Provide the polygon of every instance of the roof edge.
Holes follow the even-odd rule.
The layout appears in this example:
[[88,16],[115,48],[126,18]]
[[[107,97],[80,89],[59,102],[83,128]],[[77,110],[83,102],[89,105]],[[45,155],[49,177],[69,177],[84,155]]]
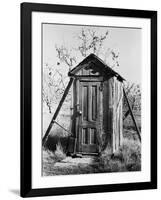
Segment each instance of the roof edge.
[[68,72],[68,76],[75,76],[76,73],[84,67],[82,65],[90,59],[96,59],[99,63],[100,61],[100,64],[104,65],[107,69],[111,71],[111,75],[112,74],[116,77],[117,77],[118,80],[122,82],[122,81],[126,80],[124,78],[110,67],[101,59],[97,56],[94,54],[92,53],[89,55],[78,64],[78,65]]

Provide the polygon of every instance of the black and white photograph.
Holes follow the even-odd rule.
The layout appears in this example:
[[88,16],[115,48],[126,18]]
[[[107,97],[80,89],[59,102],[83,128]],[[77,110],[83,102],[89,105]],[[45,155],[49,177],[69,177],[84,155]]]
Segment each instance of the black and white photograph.
[[142,144],[141,139],[142,125],[141,121],[142,105],[142,84],[141,80],[142,72],[142,29],[137,27],[97,26],[89,25],[42,23],[41,26],[42,34],[41,38],[42,46],[42,57],[41,66],[42,70],[41,81],[41,99],[42,141],[42,176],[68,175],[81,174],[129,172],[142,171],[142,157],[141,150]]
[[21,196],[25,197],[34,196],[61,195],[121,191],[157,188],[157,155],[156,150],[157,144],[156,125],[157,121],[156,84],[157,77],[156,48],[157,13],[155,11],[119,9],[66,5],[38,4],[22,3],[21,8],[21,56],[21,117]]
[[114,1],[96,0],[89,1],[61,0],[47,1],[37,0],[25,2],[21,0],[9,0],[1,2],[1,43],[1,96],[0,100],[1,110],[1,129],[0,200],[15,200],[23,198],[39,199],[70,200],[143,200],[160,200],[161,190],[158,185],[160,180],[158,174],[158,170],[161,166],[161,156],[157,156],[161,151],[160,138],[161,124],[161,107],[158,102],[161,102],[161,94],[158,88],[161,84],[161,68],[156,67],[161,65],[161,58],[158,53],[159,47],[159,40],[158,33],[161,29],[158,23],[161,19],[161,8],[159,0],[147,1],[137,0],[133,1],[125,0]]

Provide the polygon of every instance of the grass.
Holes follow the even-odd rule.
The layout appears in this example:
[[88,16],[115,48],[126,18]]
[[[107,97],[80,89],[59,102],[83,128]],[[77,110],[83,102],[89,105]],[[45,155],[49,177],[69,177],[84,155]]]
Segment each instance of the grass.
[[52,172],[52,166],[54,166],[54,164],[61,161],[66,158],[66,154],[64,152],[62,147],[60,143],[59,142],[56,146],[56,150],[54,152],[46,149],[43,149],[43,175],[46,175],[46,173],[51,172]]
[[141,147],[140,142],[127,139],[124,139],[123,145],[120,147],[119,154],[120,155],[123,157],[124,161],[125,164],[128,171],[140,171],[141,169]]
[[[81,162],[74,166],[70,164],[68,165],[59,165],[66,157],[66,150],[68,138],[69,134],[61,129],[59,126],[55,125],[53,127],[46,143],[46,147],[43,151],[43,176],[74,174],[102,173],[107,172],[116,172],[137,171],[141,171],[141,146],[132,121],[129,115],[124,122],[124,130],[123,135],[124,139],[123,143],[115,154],[109,155],[108,152],[104,152],[101,156],[94,159],[93,163],[87,164],[81,163]],[[70,118],[69,115],[62,114],[57,120],[62,125],[68,130]],[[46,114],[48,116],[44,118],[44,126],[43,124],[44,130],[48,126],[48,122],[50,121],[51,116]],[[138,126],[141,130],[141,119],[140,115],[136,115],[137,117]]]
[[55,158],[58,162],[64,159],[65,157],[66,159],[66,154],[64,153],[63,148],[59,142],[56,146],[56,149],[54,153],[55,157]]
[[[135,131],[135,127],[131,117],[130,115],[130,113],[124,121],[123,124],[124,129],[133,131],[134,129]],[[137,123],[138,128],[141,130],[141,114],[138,112],[134,112],[135,119]]]
[[[48,138],[45,145],[46,149],[51,151],[54,152],[55,152],[56,148],[57,148],[57,144],[60,144],[62,147],[64,152],[66,152],[69,135],[69,133],[64,130],[56,124],[54,124],[51,130]],[[68,114],[63,114],[63,113],[59,115],[56,121],[62,125],[62,126],[68,130],[69,130],[70,122],[70,116],[68,112],[66,113]],[[43,135],[44,135],[47,128],[52,117],[52,114],[47,113],[43,113]]]
[[121,145],[119,150],[110,156],[109,155],[105,153],[100,156],[100,167],[102,171],[102,169],[106,172],[115,172],[134,171],[140,171],[141,169],[141,147],[139,142],[137,141],[126,139],[125,138],[122,145]]
[[[111,155],[108,154],[108,152],[104,152],[100,157],[96,157],[93,161],[93,162],[89,164],[81,163],[81,162],[73,166],[70,162],[66,165],[64,165],[62,161],[66,158],[66,156],[60,143],[56,145],[56,149],[54,152],[46,150],[43,151],[43,175],[47,176],[56,175],[80,174],[96,173],[113,172],[119,172],[136,171],[140,171],[141,169],[141,150],[140,143],[137,141],[126,139],[124,139],[124,141],[122,145],[119,150],[115,154]],[[57,164],[57,166],[56,163],[61,163],[62,165]]]

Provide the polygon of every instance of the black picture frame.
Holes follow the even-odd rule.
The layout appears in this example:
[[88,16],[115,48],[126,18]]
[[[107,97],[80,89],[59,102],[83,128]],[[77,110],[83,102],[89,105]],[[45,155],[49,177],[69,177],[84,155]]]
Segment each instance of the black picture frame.
[[[157,189],[157,12],[155,11],[136,10],[122,9],[108,8],[88,7],[68,5],[36,4],[38,3],[22,3],[21,6],[21,142],[21,196],[24,197],[45,196],[50,195],[62,195],[73,194],[94,193],[105,192],[122,191],[137,190],[150,189]],[[41,12],[69,13],[80,14],[92,15],[113,16],[126,17],[145,18],[150,19],[151,23],[151,164],[151,182],[128,183],[116,184],[100,185],[86,186],[67,187],[51,188],[42,188],[32,189],[32,130],[31,132],[32,124],[32,57],[32,34],[31,36],[32,28],[32,11]]]

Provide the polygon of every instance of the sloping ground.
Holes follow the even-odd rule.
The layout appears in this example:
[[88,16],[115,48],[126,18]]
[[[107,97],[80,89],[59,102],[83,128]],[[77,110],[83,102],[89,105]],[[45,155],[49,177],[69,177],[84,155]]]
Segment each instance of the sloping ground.
[[78,158],[66,157],[65,159],[57,161],[57,163],[55,159],[50,159],[50,163],[49,160],[44,159],[43,166],[43,176],[59,175],[76,174],[80,174],[95,173],[99,172],[98,170],[98,166],[99,164],[96,157],[88,157]]
[[[101,173],[106,172],[115,172],[136,171],[140,171],[141,169],[141,147],[140,143],[137,138],[138,137],[134,137],[134,134],[130,133],[130,136],[126,136],[126,140],[125,137],[123,143],[120,149],[120,150],[113,155],[109,156],[106,152],[102,152],[101,156],[97,157],[86,157],[78,158],[66,157],[65,153],[64,153],[62,148],[61,145],[56,145],[56,150],[53,152],[48,150],[43,149],[43,168],[42,172],[43,172],[42,176],[62,175],[75,174]],[[127,131],[123,134],[129,135],[129,131]]]

